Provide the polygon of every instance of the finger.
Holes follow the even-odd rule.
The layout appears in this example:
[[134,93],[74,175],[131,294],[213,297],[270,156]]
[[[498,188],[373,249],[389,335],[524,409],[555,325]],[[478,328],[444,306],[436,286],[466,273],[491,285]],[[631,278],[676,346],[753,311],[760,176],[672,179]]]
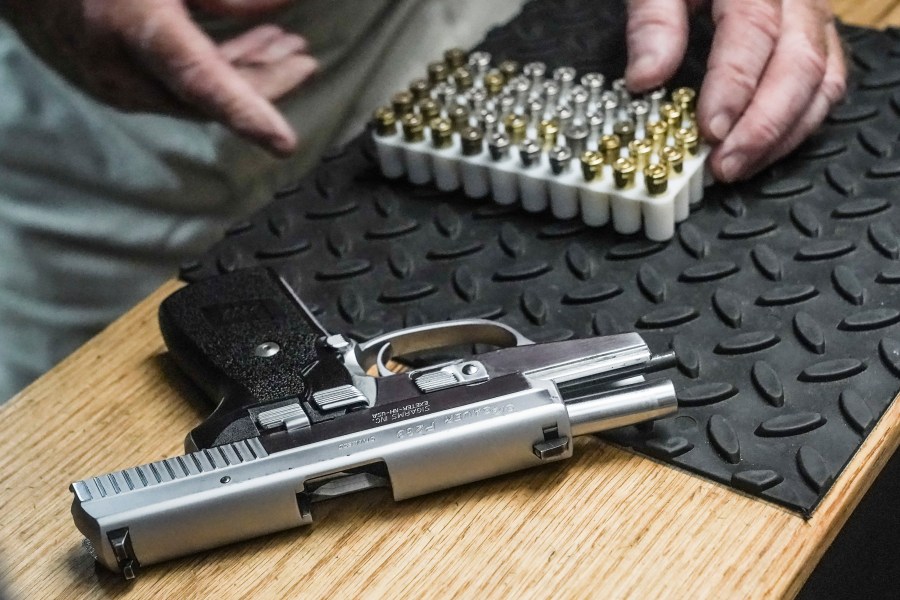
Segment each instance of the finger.
[[809,108],[803,115],[799,123],[778,142],[771,152],[763,156],[762,160],[748,168],[748,176],[757,172],[790,153],[815,131],[826,117],[832,106],[844,96],[846,89],[847,70],[840,40],[835,26],[832,21],[827,27],[826,36],[828,51],[826,74]]
[[241,57],[268,45],[275,39],[285,34],[280,27],[270,24],[266,24],[251,29],[236,37],[219,44],[219,49],[221,54],[224,59],[230,62],[234,62]]
[[629,88],[637,93],[659,86],[672,76],[681,62],[687,47],[688,29],[688,8],[685,0],[630,0],[628,7],[627,40],[628,54],[628,62],[626,70],[626,81]]
[[715,24],[715,33],[708,61],[708,69],[702,86],[698,104],[698,122],[703,136],[712,143],[717,143],[725,139],[735,123],[748,107],[769,59],[777,43],[781,22],[781,12],[777,2],[770,0],[716,0],[713,6],[713,17]]
[[156,9],[147,14],[143,27],[137,32],[125,32],[137,37],[130,40],[132,47],[145,62],[177,96],[246,137],[279,154],[288,154],[297,146],[296,134],[284,118],[270,102],[262,96],[219,54],[219,50],[191,19],[185,8],[179,3],[172,3]]
[[249,65],[274,63],[292,55],[300,54],[306,51],[308,47],[307,41],[302,37],[292,34],[285,34],[275,39],[271,40],[267,45],[258,48],[241,56],[235,63]]
[[746,111],[725,139],[711,156],[710,165],[715,176],[725,181],[733,181],[747,175],[752,167],[763,159],[766,153],[771,152],[784,134],[794,128],[810,105],[825,76],[827,61],[827,45],[825,33],[826,18],[819,7],[810,5],[804,0],[786,0],[782,24],[782,35],[760,81],[758,89]]
[[252,86],[261,95],[270,100],[277,100],[306,80],[318,70],[318,63],[312,56],[301,54],[294,54],[272,63],[256,65],[238,66],[238,71]]

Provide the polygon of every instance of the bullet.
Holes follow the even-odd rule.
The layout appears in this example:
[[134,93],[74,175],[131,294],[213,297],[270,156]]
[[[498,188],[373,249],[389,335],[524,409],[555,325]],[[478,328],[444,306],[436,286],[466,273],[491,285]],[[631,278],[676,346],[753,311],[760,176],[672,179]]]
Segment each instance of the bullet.
[[505,78],[501,71],[496,69],[487,72],[483,78],[484,87],[490,97],[498,96],[502,91],[505,84]]
[[410,84],[409,90],[413,97],[417,102],[430,97],[431,86],[427,79],[421,78],[413,80]]
[[576,78],[576,70],[571,67],[558,67],[552,72],[553,80],[559,84],[560,92],[564,95],[570,92]]
[[684,118],[693,120],[695,117],[695,103],[696,93],[694,89],[687,87],[681,87],[673,91],[672,98],[673,101],[680,109]]
[[509,82],[509,87],[516,102],[516,108],[519,109],[524,110],[528,101],[531,88],[531,84],[529,79],[523,75],[515,78]]
[[658,153],[661,151],[662,147],[666,145],[668,128],[666,122],[656,121],[651,121],[646,124],[647,134],[646,138],[651,141],[653,152]]
[[452,75],[454,83],[459,91],[463,92],[473,87],[474,81],[472,74],[467,67],[462,66],[452,70]]
[[575,116],[571,108],[567,105],[561,104],[556,107],[556,120],[559,121],[559,127],[564,131],[570,127],[574,121]]
[[672,102],[665,102],[661,104],[659,111],[660,120],[666,123],[669,131],[673,132],[680,128],[682,119],[681,111]]
[[404,138],[408,142],[420,142],[424,141],[424,123],[421,117],[413,113],[409,113],[404,115],[401,120]]
[[699,152],[699,136],[697,130],[693,128],[681,128],[674,133],[673,137],[675,141],[675,147],[683,152],[683,156],[696,156]]
[[444,53],[444,61],[450,71],[457,69],[466,65],[468,58],[468,52],[461,48],[456,47],[448,49]]
[[542,152],[542,149],[540,145],[536,140],[530,139],[526,139],[521,143],[519,148],[520,152],[520,156],[523,166],[530,168],[539,164]]
[[650,117],[658,116],[660,105],[665,101],[666,95],[666,88],[659,88],[649,93],[650,111]]
[[527,113],[530,127],[537,131],[545,116],[545,106],[543,100],[536,98],[529,101]]
[[529,79],[531,83],[531,87],[536,90],[540,90],[543,83],[547,70],[546,63],[535,61],[526,64],[522,70],[523,75]]
[[519,63],[513,60],[503,60],[498,66],[499,71],[503,74],[506,83],[519,75]]
[[512,96],[501,96],[498,103],[500,115],[501,119],[505,121],[510,115],[514,114],[516,99]]
[[509,137],[512,144],[517,145],[521,143],[525,140],[527,128],[527,123],[523,117],[514,114],[508,121],[507,130],[506,132]]
[[392,108],[395,114],[401,117],[405,115],[413,112],[414,104],[414,99],[412,93],[406,90],[395,93],[391,100]]
[[590,131],[585,125],[574,123],[564,130],[564,134],[566,141],[566,145],[571,149],[573,154],[580,156],[587,150],[587,142]]
[[511,145],[510,138],[505,134],[500,132],[496,132],[490,136],[488,144],[489,152],[493,161],[499,161],[508,157]]
[[661,164],[664,164],[667,168],[667,172],[669,177],[677,176],[683,172],[683,162],[684,156],[682,151],[670,146],[663,147],[661,154]]
[[484,88],[478,87],[472,87],[466,91],[465,96],[469,108],[472,113],[477,114],[484,108],[488,98],[487,92]]
[[627,89],[626,83],[624,78],[620,78],[612,81],[612,90],[617,94],[618,106],[625,107],[631,102],[631,96]]
[[592,151],[586,151],[580,155],[580,160],[583,177],[587,182],[602,179],[603,156],[598,152]]
[[631,112],[635,122],[636,135],[646,137],[646,125],[650,107],[649,103],[645,100],[633,100],[630,105]]
[[450,147],[452,143],[453,126],[449,119],[441,118],[437,118],[430,122],[430,127],[432,135],[432,143],[435,148],[441,149]]
[[419,101],[417,104],[420,114],[425,122],[429,123],[434,119],[440,116],[441,111],[440,106],[433,98],[426,98]]
[[448,115],[452,128],[452,130],[457,132],[470,125],[469,120],[470,115],[468,109],[460,105],[456,105],[448,110]]
[[570,148],[563,146],[554,146],[549,152],[549,160],[552,172],[557,176],[569,171],[573,154]]
[[428,82],[433,86],[439,83],[446,82],[449,76],[450,71],[444,62],[433,62],[428,64],[427,69]]
[[596,140],[600,139],[604,132],[604,114],[599,112],[588,115],[588,124],[590,131],[590,137]]
[[469,54],[468,63],[474,74],[475,78],[479,80],[483,78],[490,68],[492,57],[490,53],[483,51],[476,51]]
[[629,158],[623,157],[618,159],[612,164],[613,168],[614,182],[617,189],[628,189],[634,186],[636,168],[634,162]]
[[483,140],[484,138],[482,130],[476,127],[465,127],[460,133],[463,156],[471,156],[480,154],[483,149]]
[[605,98],[602,101],[602,107],[604,116],[604,120],[606,123],[613,124],[617,121],[618,114],[618,104],[615,98],[604,93]]
[[629,154],[637,170],[643,171],[644,167],[650,164],[650,160],[652,153],[652,144],[650,140],[644,139],[640,139],[638,140],[634,140],[628,144]]
[[589,91],[589,104],[596,107],[600,102],[605,80],[604,75],[597,73],[588,73],[583,75],[580,82],[583,87]]
[[374,122],[376,135],[383,137],[393,136],[397,133],[396,122],[396,116],[392,108],[385,106],[377,108],[374,112]]
[[651,164],[644,168],[644,178],[647,191],[650,195],[659,195],[664,194],[667,190],[668,174],[668,170],[663,164]]
[[551,111],[555,109],[558,104],[561,93],[560,85],[555,81],[545,81],[542,87],[543,95],[546,107]]
[[617,135],[614,134],[610,135],[605,135],[600,138],[599,149],[603,157],[604,162],[611,165],[619,158],[621,145],[620,139]]
[[454,85],[447,81],[437,83],[433,87],[433,94],[438,103],[444,108],[448,110],[455,103],[456,93],[456,89]]
[[575,121],[581,123],[585,121],[588,107],[589,93],[586,89],[580,86],[576,86],[571,89],[570,99],[573,109],[573,117]]
[[538,127],[538,136],[544,149],[549,149],[554,147],[557,143],[559,132],[559,123],[554,119],[546,119],[541,121]]
[[621,120],[616,122],[613,128],[613,133],[619,136],[621,144],[627,146],[635,137],[635,128],[633,123],[629,120]]
[[480,127],[486,137],[490,137],[496,129],[498,121],[497,114],[492,110],[484,107],[477,115],[478,126]]

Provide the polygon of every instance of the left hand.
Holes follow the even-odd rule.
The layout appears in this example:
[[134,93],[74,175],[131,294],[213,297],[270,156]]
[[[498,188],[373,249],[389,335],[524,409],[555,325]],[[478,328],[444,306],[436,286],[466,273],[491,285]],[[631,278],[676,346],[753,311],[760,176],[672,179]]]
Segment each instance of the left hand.
[[292,153],[298,145],[297,135],[273,102],[309,80],[317,68],[317,62],[309,53],[307,41],[272,24],[255,26],[227,41],[216,43],[196,23],[189,9],[198,8],[215,15],[227,15],[240,18],[261,16],[294,0],[3,0],[1,7],[33,49],[60,69],[69,79],[101,101],[126,111],[153,112],[215,120],[280,157]]
[[[846,65],[828,0],[712,0],[712,15],[716,28],[708,63],[708,70],[699,94],[697,112],[700,133],[714,146],[708,164],[717,179],[727,182],[747,178],[790,152],[818,127],[834,104],[843,97],[846,87]],[[630,0],[628,22],[628,64],[625,78],[633,91],[644,91],[661,85],[675,73],[686,51],[690,13],[705,4],[706,0]]]

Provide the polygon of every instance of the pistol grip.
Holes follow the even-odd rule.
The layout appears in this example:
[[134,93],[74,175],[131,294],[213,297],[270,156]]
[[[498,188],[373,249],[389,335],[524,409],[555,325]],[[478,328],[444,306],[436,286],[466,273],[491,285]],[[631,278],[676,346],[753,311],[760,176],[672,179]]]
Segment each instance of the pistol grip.
[[[252,268],[196,282],[174,293],[162,303],[159,313],[160,326],[164,340],[175,362],[206,394],[217,410],[190,435],[196,447],[206,447],[258,435],[253,420],[247,417],[247,408],[291,398],[305,398],[310,392],[309,371],[320,362],[331,363],[328,356],[322,356],[318,341],[324,334],[319,325],[274,273],[264,268]],[[337,380],[345,377],[335,363],[328,369]]]

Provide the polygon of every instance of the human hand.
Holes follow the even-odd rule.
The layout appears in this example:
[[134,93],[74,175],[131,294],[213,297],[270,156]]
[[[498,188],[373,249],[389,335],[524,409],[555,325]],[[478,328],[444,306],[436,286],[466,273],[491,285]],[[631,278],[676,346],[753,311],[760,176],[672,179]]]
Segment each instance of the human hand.
[[[716,179],[728,182],[749,177],[797,147],[823,121],[832,105],[843,97],[846,87],[846,65],[828,0],[712,0],[712,14],[716,29],[708,62],[708,69],[698,97],[697,115],[700,132],[714,147],[708,163]],[[627,84],[635,91],[644,91],[661,85],[674,74],[683,58],[687,46],[689,13],[707,3],[703,0],[629,0]]]
[[232,39],[217,45],[194,22],[188,8],[199,8],[211,14],[241,17],[255,16],[286,4],[289,0],[7,0],[6,13],[34,49],[54,63],[61,61],[61,70],[89,93],[116,107],[131,111],[145,111],[214,119],[274,153],[285,156],[297,147],[296,133],[272,103],[308,79],[317,69],[317,61],[307,53],[307,43],[302,37],[285,32],[274,25],[259,25]]

